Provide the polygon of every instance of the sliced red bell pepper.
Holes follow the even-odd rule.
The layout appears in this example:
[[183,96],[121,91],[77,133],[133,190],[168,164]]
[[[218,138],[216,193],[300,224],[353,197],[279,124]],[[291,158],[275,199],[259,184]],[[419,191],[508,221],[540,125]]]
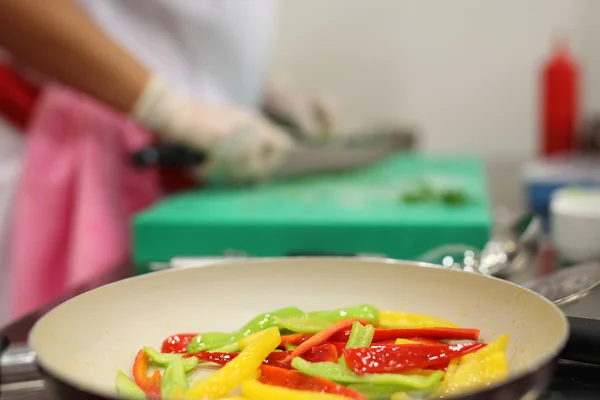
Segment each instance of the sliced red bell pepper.
[[[336,323],[316,334],[301,344],[289,354],[287,361],[291,362],[291,360],[295,357],[301,356],[312,348],[328,342],[330,338],[339,332],[347,330],[350,327],[357,321],[366,325],[369,322],[355,319],[348,319]],[[346,342],[349,340],[346,337]],[[338,341],[344,341],[343,339]]]
[[461,344],[441,346],[434,346],[417,344],[413,345],[380,346],[369,348],[363,348],[345,349],[343,353],[347,363],[351,370],[358,374],[373,373],[400,373],[412,369],[427,369],[431,366],[436,366],[479,349],[486,345],[483,343],[470,343],[468,344]]
[[[341,354],[335,345],[327,343],[313,348],[308,351],[301,356],[307,361],[312,362],[333,362],[337,363]],[[290,351],[286,352],[273,352],[266,359],[264,364],[286,369],[291,369],[291,359],[288,359],[289,355],[293,352]]]
[[161,393],[160,387],[161,383],[161,374],[159,370],[155,370],[151,376],[148,376],[149,357],[143,349],[138,352],[138,353],[135,359],[133,369],[133,376],[136,383],[147,395],[150,399],[160,399]]
[[281,336],[281,342],[278,348],[283,349],[285,349],[286,344],[298,346],[313,336],[313,334],[301,333],[297,333],[295,334],[285,335]]
[[189,333],[182,333],[180,334],[173,335],[164,340],[161,349],[161,353],[185,353],[187,346],[195,336],[199,334]]
[[[326,344],[312,348],[302,356],[304,359],[310,362],[337,362],[341,353],[335,345],[331,344]],[[196,357],[201,361],[211,362],[223,366],[239,355],[238,352],[229,353],[215,352],[197,352],[199,353],[184,354],[184,358]],[[273,352],[266,357],[264,364],[286,369],[291,369],[291,363],[287,359],[291,352]]]
[[368,400],[365,396],[359,392],[320,377],[312,377],[301,373],[295,370],[288,370],[267,365],[262,365],[260,369],[261,374],[258,380],[262,383],[274,386],[278,386],[296,390],[335,394],[341,396],[357,400]]
[[[396,339],[387,339],[389,340],[385,340],[376,342],[372,342],[371,347],[376,346],[395,345]],[[338,343],[344,343],[342,342],[335,342]]]
[[303,358],[310,362],[337,362],[341,353],[335,345],[330,343],[328,343],[315,347],[311,349],[303,355]]
[[[442,345],[446,346],[448,344],[440,340],[434,339],[414,337],[408,338],[401,338],[403,339],[421,344],[434,345]],[[371,343],[371,347],[376,346],[383,346],[396,345],[397,338],[395,339],[390,339]],[[337,343],[344,343],[342,342],[334,342]]]
[[[413,337],[432,339],[463,340],[478,340],[480,331],[479,329],[453,328],[425,328],[403,329],[390,329],[376,328],[372,343],[376,343],[388,340],[402,338],[415,338]],[[347,342],[351,331],[350,329],[343,329],[329,338],[333,342]]]
[[347,343],[345,342],[327,342],[330,344],[334,345],[337,349],[339,355],[341,356],[341,355],[343,351],[346,347]]

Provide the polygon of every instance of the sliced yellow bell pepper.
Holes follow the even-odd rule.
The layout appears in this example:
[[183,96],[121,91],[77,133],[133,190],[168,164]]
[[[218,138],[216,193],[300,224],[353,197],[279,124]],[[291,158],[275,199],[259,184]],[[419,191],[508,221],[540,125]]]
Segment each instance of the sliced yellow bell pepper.
[[459,326],[453,322],[440,318],[432,316],[391,311],[380,311],[379,318],[379,325],[383,328],[393,329],[427,327],[450,327],[454,328]]
[[249,344],[253,342],[262,335],[264,331],[258,331],[248,336],[243,338],[239,341],[237,343],[239,347],[240,350],[244,350]]
[[397,392],[399,393],[395,393],[391,396],[391,400],[412,400],[414,399],[404,392]]
[[296,390],[263,384],[255,380],[250,380],[242,383],[242,394],[245,400],[279,400],[283,399],[288,400],[348,400],[347,397],[326,393]]
[[398,338],[400,339],[396,339],[395,343],[396,345],[411,344],[419,344],[418,342],[414,341],[413,341],[406,339]]
[[186,393],[186,398],[191,399],[217,399],[227,395],[244,381],[255,379],[257,370],[268,355],[277,348],[281,340],[279,331],[277,327],[273,327],[263,331],[249,344],[245,348],[238,356],[216,372],[194,384]]
[[182,388],[178,387],[176,388],[175,388],[170,398],[170,400],[184,400],[186,396],[185,392]]
[[508,376],[508,364],[506,356],[506,352],[508,343],[508,335],[503,335],[485,347],[478,351],[464,356],[458,360],[453,360],[447,369],[444,379],[437,390],[437,395],[454,395],[478,389],[498,382],[504,379]]
[[403,371],[402,374],[407,375],[418,375],[429,376],[437,372],[436,370],[424,369],[410,369],[412,370]]

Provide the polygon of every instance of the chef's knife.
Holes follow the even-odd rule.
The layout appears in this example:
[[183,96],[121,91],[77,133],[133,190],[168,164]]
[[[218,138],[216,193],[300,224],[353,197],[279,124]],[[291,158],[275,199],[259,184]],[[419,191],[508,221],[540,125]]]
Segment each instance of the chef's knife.
[[[356,168],[369,165],[400,151],[412,149],[415,145],[415,136],[411,131],[396,129],[377,130],[369,134],[360,134],[338,135],[319,144],[306,144],[299,142],[286,153],[280,167],[274,173],[274,178],[285,178],[324,172],[334,172]],[[162,165],[174,167],[188,168],[200,165],[208,159],[206,155],[177,144],[162,143],[144,149],[134,154],[132,158],[133,164],[141,168]]]

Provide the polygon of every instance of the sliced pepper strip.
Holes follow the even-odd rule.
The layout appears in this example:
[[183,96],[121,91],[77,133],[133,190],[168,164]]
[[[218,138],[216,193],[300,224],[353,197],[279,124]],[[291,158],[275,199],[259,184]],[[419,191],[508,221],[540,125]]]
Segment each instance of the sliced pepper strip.
[[470,343],[442,346],[433,346],[417,344],[413,345],[381,346],[377,347],[365,348],[345,349],[343,353],[348,366],[353,371],[358,374],[362,374],[369,373],[373,374],[382,373],[401,373],[407,370],[414,369],[425,369],[478,350],[486,345],[482,343]]
[[209,332],[200,334],[193,338],[188,345],[186,351],[189,353],[211,350],[238,342],[244,338],[253,334],[267,329],[271,327],[277,327],[275,317],[285,318],[294,317],[302,317],[306,314],[294,306],[285,308],[261,314],[255,317],[240,329],[232,333]]
[[156,398],[160,398],[161,392],[161,374],[159,370],[155,370],[151,376],[148,376],[149,358],[145,351],[142,348],[137,354],[134,362],[133,371],[133,375],[135,382],[149,397]]
[[188,381],[184,367],[184,360],[180,358],[168,364],[161,382],[161,399],[170,399],[175,390],[179,388],[183,391],[187,390],[189,387]]
[[[295,349],[291,353],[288,357],[287,361],[291,361],[292,358],[300,356],[305,353],[312,348],[325,343],[333,336],[339,332],[345,330],[353,325],[355,321],[362,322],[359,320],[354,319],[351,319],[338,322],[318,333],[313,336],[301,344]],[[343,340],[343,341],[347,342],[347,340]]]
[[370,346],[371,344],[374,333],[374,327],[371,325],[363,325],[359,322],[354,322],[351,331],[348,341],[345,348],[365,348]]
[[377,307],[367,304],[326,311],[317,311],[308,313],[308,317],[311,317],[328,320],[333,323],[349,319],[359,319],[374,324],[378,324],[380,311]]
[[279,346],[279,348],[284,349],[286,349],[286,345],[292,345],[297,346],[301,344],[313,336],[313,334],[301,333],[297,333],[295,334],[285,335],[281,336],[281,342]]
[[[443,346],[447,346],[447,344],[441,341],[433,339],[421,338],[411,338],[409,339],[397,339],[394,344],[396,345],[411,344],[421,344],[426,345],[437,346],[441,345]],[[427,370],[423,370],[417,369],[414,371],[428,371],[443,370],[447,368],[449,363],[449,359],[448,361],[443,361],[443,362],[432,365],[429,366]],[[414,372],[418,374],[420,372]]]
[[332,322],[327,320],[313,317],[301,317],[283,318],[275,317],[275,321],[280,328],[286,329],[293,332],[304,333],[317,333],[324,329],[325,329],[332,325]]
[[[325,344],[313,348],[303,355],[302,357],[311,362],[323,362],[327,361],[336,362],[341,351],[333,344]],[[199,352],[185,355],[184,358],[194,357],[201,361],[212,362],[221,366],[225,365],[237,357],[241,353],[235,352],[231,353],[213,352]],[[273,352],[267,356],[263,362],[265,364],[287,369],[291,369],[291,362],[286,360],[291,353],[291,352]]]
[[383,328],[401,328],[434,327],[445,327],[458,328],[458,325],[450,321],[440,318],[432,316],[392,311],[380,311],[379,316],[379,325]]
[[336,362],[338,359],[341,353],[335,345],[330,343],[327,343],[322,345],[314,347],[309,351],[303,355],[303,358],[311,362]]
[[118,370],[117,373],[116,388],[118,393],[122,398],[132,400],[146,400],[146,393],[128,376],[122,371]]
[[307,375],[314,376],[318,376],[336,382],[348,384],[357,383],[363,383],[402,386],[410,390],[428,390],[432,389],[438,385],[444,374],[442,371],[436,371],[429,376],[419,375],[391,374],[386,373],[376,374],[366,374],[360,375],[336,363],[325,362],[315,363],[311,363],[298,357],[292,360],[292,366],[299,371]]
[[161,353],[185,353],[187,345],[199,334],[195,333],[181,333],[179,334],[173,335],[164,340],[161,347]]
[[[402,338],[412,338],[417,337],[431,339],[468,340],[478,341],[480,329],[454,328],[425,328],[403,329],[387,329],[377,328],[374,333],[373,342],[376,343],[388,340]],[[351,330],[348,329],[339,331],[331,337],[331,341],[347,342],[350,336]]]
[[475,352],[469,354],[459,359],[453,360],[448,368],[448,371],[442,383],[436,392],[438,396],[447,395],[454,395],[461,394],[467,391],[474,390],[496,383],[501,380],[505,379],[508,375],[508,363],[506,357],[506,353],[509,335],[503,335],[485,347]]
[[[366,348],[370,346],[373,337],[374,331],[373,325],[363,325],[359,322],[353,322],[351,333],[345,348]],[[347,368],[343,354],[339,357],[338,364],[343,367]]]
[[263,334],[245,348],[236,358],[214,373],[196,383],[186,393],[187,398],[193,399],[214,398],[224,397],[243,382],[256,376],[256,372],[259,367],[267,356],[276,349],[281,340],[278,327],[272,327],[263,331]]
[[[384,399],[389,399],[394,394],[398,392],[406,392],[406,387],[397,385],[391,385],[369,384],[362,383],[360,384],[352,384],[348,386],[349,388],[357,391],[364,395],[370,399],[375,399],[379,400]],[[406,400],[411,400],[408,396]]]
[[333,382],[320,377],[312,377],[295,370],[289,370],[266,365],[261,365],[261,375],[258,380],[261,383],[277,386],[286,387],[290,389],[335,394],[349,398],[359,400],[367,400],[367,398],[360,393]]
[[[427,345],[445,345],[448,343],[445,343],[439,340],[435,339],[418,337],[413,337],[404,339],[409,341]],[[402,339],[396,339],[399,340],[404,340]]]
[[242,385],[242,394],[245,399],[252,400],[279,400],[283,399],[290,400],[347,400],[348,398],[343,396],[327,393],[319,393],[307,391],[294,390],[281,387],[268,385],[261,383],[256,380],[247,380]]
[[199,360],[191,358],[182,357],[182,354],[160,353],[155,350],[151,347],[146,346],[143,349],[153,363],[159,365],[163,367],[168,367],[169,364],[177,360],[181,360],[185,358],[183,365],[186,372],[188,372],[197,366]]

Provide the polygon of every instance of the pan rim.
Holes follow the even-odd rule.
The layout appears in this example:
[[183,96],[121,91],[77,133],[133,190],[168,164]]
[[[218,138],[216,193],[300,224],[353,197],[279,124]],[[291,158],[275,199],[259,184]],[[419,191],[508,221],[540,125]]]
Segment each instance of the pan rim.
[[541,295],[527,288],[512,282],[495,277],[460,270],[445,268],[440,265],[425,262],[394,259],[381,257],[329,256],[297,256],[295,257],[263,257],[232,259],[228,261],[194,267],[173,268],[130,277],[110,283],[80,294],[58,305],[38,319],[28,334],[27,344],[35,353],[35,362],[52,376],[59,380],[63,381],[73,387],[108,399],[119,399],[99,389],[82,386],[80,382],[69,378],[67,374],[63,374],[56,368],[39,356],[35,348],[36,334],[42,322],[48,318],[62,306],[105,287],[123,284],[132,279],[138,280],[151,279],[156,275],[162,275],[181,272],[187,269],[228,267],[227,265],[273,263],[282,262],[323,261],[340,261],[347,260],[370,262],[385,264],[400,265],[438,269],[446,273],[465,274],[471,274],[486,279],[492,279],[534,295],[556,310],[561,317],[564,327],[564,333],[553,349],[527,368],[503,381],[476,391],[452,397],[445,397],[449,399],[458,399],[475,394],[490,393],[500,388],[511,384],[537,372],[557,359],[560,353],[566,345],[569,335],[569,322],[563,311],[553,302]]

